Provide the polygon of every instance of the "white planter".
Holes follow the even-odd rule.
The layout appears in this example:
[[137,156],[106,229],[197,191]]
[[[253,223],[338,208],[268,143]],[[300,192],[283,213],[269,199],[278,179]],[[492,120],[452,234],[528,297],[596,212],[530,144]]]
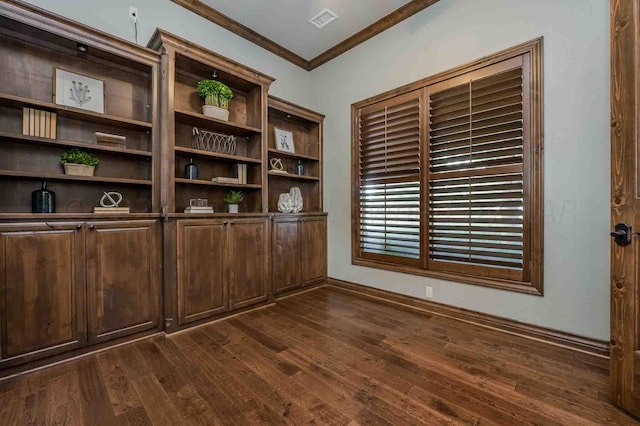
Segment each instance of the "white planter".
[[222,120],[227,122],[229,118],[229,110],[209,105],[203,105],[203,114],[206,116]]
[[238,204],[229,204],[228,207],[229,213],[238,213]]
[[82,164],[70,163],[66,163],[62,166],[64,166],[65,174],[69,175],[82,176],[94,176],[95,166],[90,166]]

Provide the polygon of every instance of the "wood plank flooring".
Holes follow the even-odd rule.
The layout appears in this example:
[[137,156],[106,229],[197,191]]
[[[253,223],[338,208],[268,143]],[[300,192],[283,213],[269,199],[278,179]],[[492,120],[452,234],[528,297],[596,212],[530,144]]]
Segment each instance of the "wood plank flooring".
[[0,425],[49,424],[97,425],[126,424],[182,425],[191,424],[303,424],[370,425],[463,424],[623,425],[637,423],[609,404],[608,360],[555,347],[441,317],[429,315],[334,288],[323,288],[276,302],[275,306],[169,336],[156,337],[0,382]]

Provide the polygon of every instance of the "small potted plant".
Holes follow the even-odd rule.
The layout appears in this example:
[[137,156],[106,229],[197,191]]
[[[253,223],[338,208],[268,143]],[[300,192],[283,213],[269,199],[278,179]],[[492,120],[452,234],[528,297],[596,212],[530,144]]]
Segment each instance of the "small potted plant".
[[238,213],[238,205],[244,198],[244,194],[240,191],[235,191],[231,190],[225,197],[223,200],[228,204],[228,209],[229,213]]
[[198,82],[197,90],[198,95],[204,99],[205,103],[203,107],[203,114],[207,116],[227,121],[229,117],[228,105],[233,96],[233,92],[224,84],[215,80],[202,80]]
[[98,159],[94,154],[83,151],[76,148],[73,148],[64,152],[61,157],[61,162],[67,175],[86,176],[94,176],[95,167],[100,163]]

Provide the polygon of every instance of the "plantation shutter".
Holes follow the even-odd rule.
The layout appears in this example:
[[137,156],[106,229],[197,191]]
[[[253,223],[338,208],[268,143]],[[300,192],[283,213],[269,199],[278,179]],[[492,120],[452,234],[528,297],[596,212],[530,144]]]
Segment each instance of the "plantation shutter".
[[526,200],[528,182],[525,176],[526,159],[524,154],[529,146],[527,109],[528,62],[522,56],[428,87],[429,119],[429,200],[428,261],[429,269],[520,281],[525,279],[528,272],[528,237]]
[[420,111],[421,91],[416,91],[390,100],[377,103],[358,110],[357,132],[358,179],[358,208],[357,212],[359,253],[361,257],[381,261],[388,261],[411,265],[419,265],[421,257],[420,244],[421,239],[420,216],[420,140],[422,124]]

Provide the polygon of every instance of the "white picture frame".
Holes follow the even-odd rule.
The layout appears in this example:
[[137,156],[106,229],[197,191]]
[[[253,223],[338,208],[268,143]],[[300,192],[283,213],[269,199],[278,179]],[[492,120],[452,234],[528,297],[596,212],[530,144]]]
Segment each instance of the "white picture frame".
[[282,129],[274,128],[275,134],[275,141],[276,149],[284,152],[295,153],[295,148],[293,136],[292,132],[288,131]]
[[104,83],[105,81],[57,68],[54,71],[54,103],[60,105],[81,109],[104,114],[105,112]]

